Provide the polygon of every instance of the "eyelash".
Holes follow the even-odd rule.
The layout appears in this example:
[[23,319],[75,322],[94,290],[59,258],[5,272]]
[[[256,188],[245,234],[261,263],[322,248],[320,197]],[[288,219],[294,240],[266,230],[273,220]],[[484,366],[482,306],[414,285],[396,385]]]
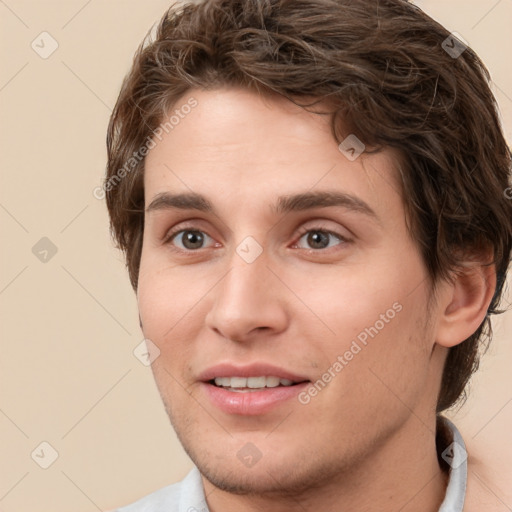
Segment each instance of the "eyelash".
[[[297,242],[294,243],[293,247],[295,248],[302,237],[306,234],[312,232],[320,232],[338,239],[340,243],[336,245],[344,245],[350,243],[351,240],[334,231],[328,229],[320,225],[310,227],[304,227],[300,228],[297,237]],[[163,241],[164,245],[172,246],[173,240],[180,234],[189,231],[193,231],[198,232],[211,238],[208,234],[192,225],[182,225],[180,228],[172,231],[167,235]],[[198,249],[183,249],[175,247],[171,248],[177,252],[188,253],[200,252],[204,248],[202,247]],[[326,252],[333,247],[321,249],[315,249],[311,248],[307,249],[301,248],[301,249],[314,252]]]
[[[293,244],[295,248],[297,244],[304,235],[311,232],[319,232],[324,234],[329,235],[339,240],[340,243],[336,245],[342,245],[349,244],[350,240],[338,233],[328,229],[320,225],[310,227],[302,227],[299,229],[297,243]],[[333,248],[317,249],[303,249],[315,252],[326,251]]]

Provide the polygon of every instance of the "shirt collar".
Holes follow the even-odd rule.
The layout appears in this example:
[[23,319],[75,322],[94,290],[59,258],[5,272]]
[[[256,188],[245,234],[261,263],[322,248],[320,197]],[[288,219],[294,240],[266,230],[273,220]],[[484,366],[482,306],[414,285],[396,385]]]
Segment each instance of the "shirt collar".
[[467,482],[467,453],[465,444],[459,431],[451,421],[442,416],[438,416],[438,424],[436,442],[438,450],[438,457],[448,465],[449,478],[444,500],[439,508],[439,512],[463,512]]

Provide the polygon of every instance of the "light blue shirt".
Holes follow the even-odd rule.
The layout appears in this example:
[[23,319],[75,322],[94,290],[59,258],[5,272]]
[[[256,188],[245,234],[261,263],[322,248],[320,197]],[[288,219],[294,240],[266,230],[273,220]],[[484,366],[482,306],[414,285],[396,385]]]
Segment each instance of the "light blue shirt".
[[[168,486],[154,492],[134,503],[125,507],[120,508],[115,512],[210,512],[205,499],[200,472],[195,466],[182,481]],[[448,442],[450,443],[440,455],[450,466],[448,483],[444,500],[440,507],[439,512],[463,512],[467,478],[467,458],[465,445],[460,433],[453,423],[446,419],[442,418],[452,435]]]

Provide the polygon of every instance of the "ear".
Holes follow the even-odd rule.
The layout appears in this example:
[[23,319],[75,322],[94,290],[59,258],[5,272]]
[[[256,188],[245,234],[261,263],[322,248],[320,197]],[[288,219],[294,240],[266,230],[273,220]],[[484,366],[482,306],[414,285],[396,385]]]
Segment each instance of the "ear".
[[452,347],[464,341],[476,331],[484,319],[496,288],[496,273],[494,264],[481,264],[473,262],[462,263],[455,273],[452,281],[444,284],[439,303],[440,315],[437,328],[436,343],[447,348]]

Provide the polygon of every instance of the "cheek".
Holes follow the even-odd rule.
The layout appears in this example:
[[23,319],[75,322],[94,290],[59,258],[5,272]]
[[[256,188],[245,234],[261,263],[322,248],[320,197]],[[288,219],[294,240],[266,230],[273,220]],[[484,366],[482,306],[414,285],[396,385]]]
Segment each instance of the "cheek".
[[[178,272],[172,280],[157,264],[148,267],[149,260],[143,261],[147,268],[152,268],[147,272],[142,264],[138,290],[139,311],[143,325],[143,333],[145,338],[150,340],[158,347],[159,355],[152,363],[151,368],[155,379],[167,409],[170,413],[173,403],[179,403],[187,397],[182,392],[187,386],[183,375],[188,374],[186,367],[192,356],[193,340],[198,336],[191,328],[198,323],[190,321],[192,308],[194,301],[184,293],[182,287],[186,284],[184,280],[180,279]],[[167,398],[174,397],[172,402]]]
[[204,282],[199,276],[193,277],[189,271],[181,269],[174,269],[164,257],[148,250],[143,250],[138,285],[138,300],[139,310],[144,328],[144,334],[151,339],[152,336],[161,342],[171,336],[174,331],[186,323],[186,318],[192,311],[197,303],[206,291]]
[[402,320],[402,310],[407,309],[409,313],[417,307],[410,301],[411,295],[405,297],[410,290],[407,277],[388,272],[375,273],[365,269],[358,270],[353,268],[342,268],[323,272],[310,272],[308,280],[294,278],[290,274],[290,281],[295,280],[293,288],[297,296],[307,305],[311,312],[329,328],[333,337],[346,339],[354,337],[375,325],[379,331]]
[[158,279],[158,273],[146,273],[139,279],[138,296],[139,311],[144,328],[144,333],[146,337],[160,340],[164,338],[167,331],[172,328],[178,319],[179,307],[180,302],[177,293],[174,291],[175,287],[169,288],[166,284],[165,280]]
[[218,279],[218,274],[196,268],[192,265],[187,267],[173,267],[163,255],[143,253],[138,289],[138,299],[139,311],[143,325],[144,336],[156,344],[160,351],[160,355],[151,366],[161,389],[173,389],[176,395],[191,373],[190,362],[196,360],[198,352],[205,349],[201,347],[202,333],[205,327],[205,317],[210,306],[209,293]]
[[[377,265],[366,267],[374,270],[359,272],[353,269],[349,272],[341,268],[335,272],[314,275],[301,286],[294,288],[297,294],[315,315],[294,315],[301,324],[301,331],[307,333],[306,338],[310,340],[321,339],[322,343],[315,348],[311,342],[307,349],[320,373],[328,370],[341,375],[341,367],[337,364],[338,373],[331,368],[341,355],[344,374],[351,373],[351,382],[361,381],[368,368],[381,369],[383,374],[393,379],[427,366],[429,354],[433,342],[425,326],[426,315],[425,306],[427,298],[426,282],[422,283],[418,278],[421,274],[421,267],[399,268],[392,264],[386,268]],[[311,278],[315,284],[311,286]]]
[[342,395],[346,407],[348,403],[356,407],[361,403],[368,404],[367,412],[360,415],[367,417],[379,411],[388,417],[399,415],[416,408],[421,395],[428,385],[430,350],[432,346],[431,331],[426,324],[426,318],[423,311],[424,299],[422,291],[417,290],[414,294],[394,300],[398,295],[393,294],[376,297],[367,302],[368,308],[365,312],[361,311],[357,318],[349,318],[344,324],[341,318],[338,324],[340,330],[351,322],[350,334],[340,336],[336,343],[332,343],[328,350],[331,355],[330,364],[341,354],[343,367],[332,389],[333,393]]

